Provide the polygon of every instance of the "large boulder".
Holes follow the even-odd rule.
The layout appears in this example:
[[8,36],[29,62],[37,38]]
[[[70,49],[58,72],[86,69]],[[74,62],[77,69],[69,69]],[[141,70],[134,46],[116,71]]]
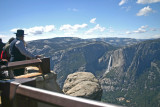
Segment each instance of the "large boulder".
[[102,92],[102,90],[99,82],[93,74],[89,72],[78,72],[68,75],[67,79],[65,81],[63,88],[63,92],[68,95],[75,96],[79,97],[86,98],[94,100],[101,100]]

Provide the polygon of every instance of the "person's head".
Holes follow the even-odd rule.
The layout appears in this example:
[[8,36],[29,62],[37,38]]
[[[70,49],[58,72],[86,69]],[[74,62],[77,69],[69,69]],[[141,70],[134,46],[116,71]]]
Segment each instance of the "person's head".
[[13,37],[9,39],[8,43],[10,44],[15,38]]
[[16,34],[16,38],[19,38],[20,40],[24,40],[24,35],[27,35],[25,34],[24,34],[24,30],[20,29],[19,30],[18,28],[17,33],[14,34]]
[[0,42],[2,42],[2,39],[0,37]]

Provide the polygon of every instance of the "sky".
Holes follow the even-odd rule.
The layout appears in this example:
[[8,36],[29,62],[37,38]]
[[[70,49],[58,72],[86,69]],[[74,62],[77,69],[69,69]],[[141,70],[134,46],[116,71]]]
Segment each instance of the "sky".
[[57,37],[77,37],[85,39],[88,38],[104,38],[111,37],[145,39],[156,38],[160,38],[160,0],[0,0],[0,36],[3,42],[7,42],[11,37],[15,37],[15,32],[16,34],[17,29],[23,29],[27,35],[25,35],[25,40],[28,41],[40,39],[45,39]]

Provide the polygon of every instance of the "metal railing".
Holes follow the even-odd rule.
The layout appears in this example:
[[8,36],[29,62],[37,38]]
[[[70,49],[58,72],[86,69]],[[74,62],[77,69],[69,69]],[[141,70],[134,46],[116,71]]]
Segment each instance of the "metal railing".
[[[121,107],[116,105],[104,103],[96,101],[86,99],[82,98],[75,97],[66,95],[60,93],[48,91],[49,90],[44,90],[29,86],[23,85],[19,83],[15,82],[10,82],[10,87],[9,87],[11,91],[9,96],[7,96],[7,92],[4,96],[8,98],[8,101],[7,99],[3,100],[6,102],[4,105],[2,101],[2,106],[7,107],[13,107],[14,101],[13,103],[15,95],[21,95],[30,99],[31,100],[33,99],[38,101],[46,103],[51,105],[63,107]],[[26,107],[28,106],[27,105],[31,105],[29,103],[25,104],[27,103],[21,103],[16,106],[18,107]],[[28,83],[30,83],[29,82],[33,84],[34,83],[33,81],[35,80],[25,80],[25,82],[23,80],[23,83]],[[0,85],[2,86],[6,86],[4,85],[8,84],[3,82],[4,83]],[[37,107],[37,105],[35,103],[33,107]],[[20,102],[21,102],[21,99],[17,100]],[[30,106],[29,106],[27,107],[32,107]],[[33,102],[32,103],[33,105]]]
[[0,72],[6,70],[10,71],[11,70],[15,69],[22,68],[29,66],[38,66],[39,68],[39,72],[45,74],[49,73],[50,71],[50,58],[45,58],[41,59],[37,59],[27,60],[22,61],[10,62],[6,65],[4,65],[0,66]]
[[[22,78],[18,79],[13,79],[6,81],[4,81],[0,80],[0,91],[2,91],[1,97],[2,99],[2,107],[38,107],[37,101],[52,105],[59,107],[59,106],[62,107],[119,107],[119,106],[111,104],[104,103],[96,101],[86,99],[82,98],[74,97],[68,95],[60,94],[62,93],[53,92],[41,89],[35,88],[36,84],[36,83],[35,79],[31,78]],[[45,68],[50,66],[49,59],[47,58],[45,59],[40,59],[42,60],[37,59],[31,60],[12,63],[10,63],[7,65],[0,68],[0,70],[4,70],[9,69],[7,70],[18,68],[29,66],[33,65],[40,66],[40,72],[42,72],[44,74],[48,72],[50,72],[50,67],[49,70],[47,71],[43,71],[49,68]]]

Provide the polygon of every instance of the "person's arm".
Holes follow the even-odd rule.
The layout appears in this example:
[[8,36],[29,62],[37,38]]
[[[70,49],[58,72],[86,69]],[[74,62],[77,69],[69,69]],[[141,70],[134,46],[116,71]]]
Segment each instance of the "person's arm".
[[19,50],[21,53],[22,54],[31,59],[35,59],[36,57],[36,56],[32,54],[27,50],[26,49],[23,42],[20,40],[18,40],[15,45]]

